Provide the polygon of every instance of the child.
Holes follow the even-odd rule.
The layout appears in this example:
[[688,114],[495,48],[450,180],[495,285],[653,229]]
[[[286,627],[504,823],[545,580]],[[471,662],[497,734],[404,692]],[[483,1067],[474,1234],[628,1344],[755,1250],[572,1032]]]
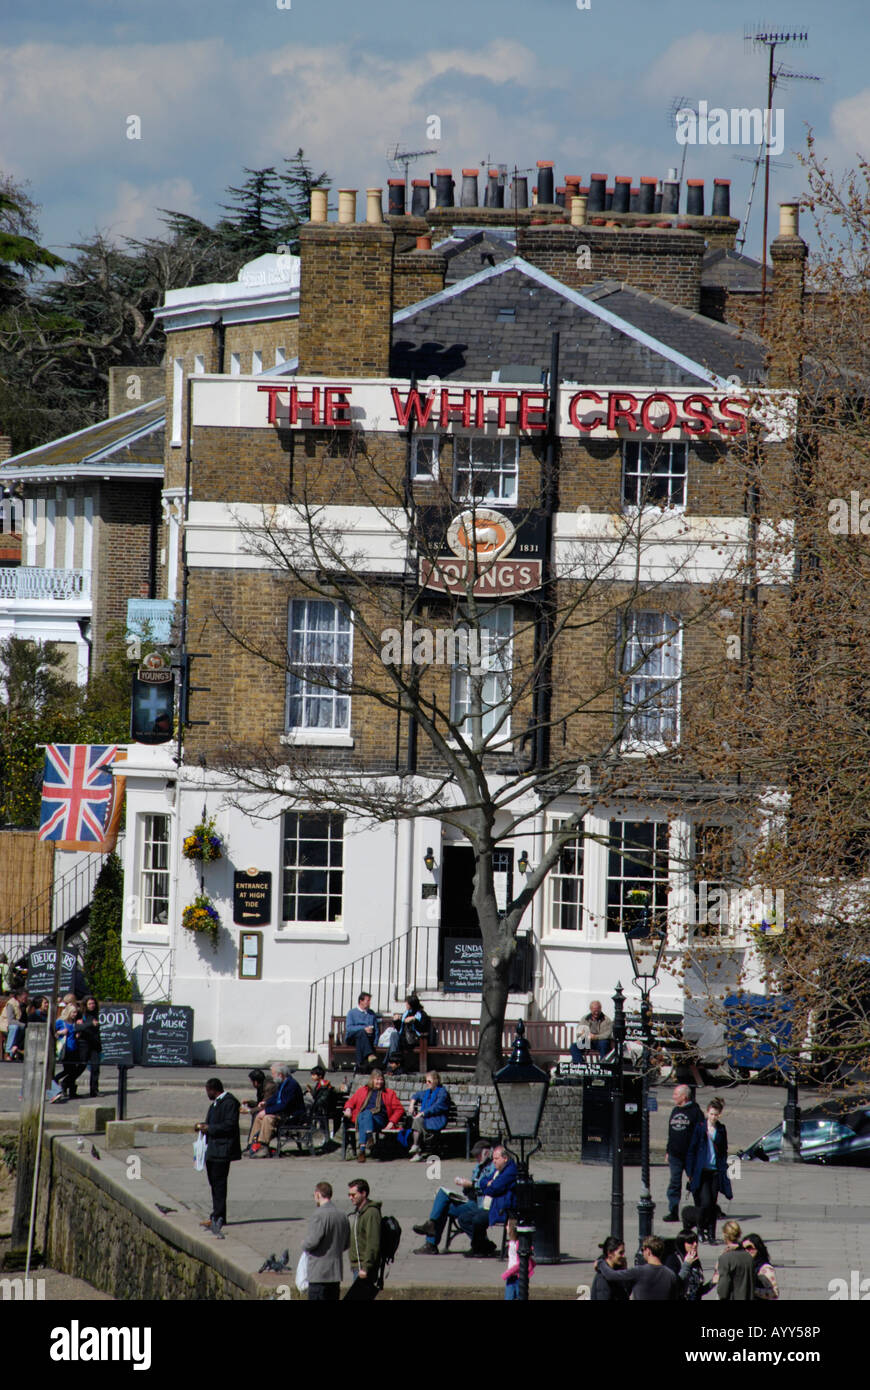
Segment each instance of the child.
[[[517,1218],[513,1216],[508,1216],[506,1224],[508,1247],[508,1261],[507,1268],[502,1276],[505,1283],[505,1300],[512,1301],[519,1301],[519,1272],[520,1268],[517,1227]],[[534,1261],[529,1257],[529,1279],[531,1279],[535,1268]]]

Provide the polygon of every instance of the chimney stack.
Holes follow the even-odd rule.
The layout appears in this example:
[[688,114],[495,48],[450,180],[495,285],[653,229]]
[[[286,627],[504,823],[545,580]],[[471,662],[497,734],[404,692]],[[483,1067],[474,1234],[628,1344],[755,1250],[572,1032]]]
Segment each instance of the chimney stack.
[[389,376],[393,303],[394,232],[383,220],[380,189],[367,189],[368,221],[356,223],[356,190],[339,190],[339,223],[311,221],[299,227],[301,276],[298,354],[302,375]]
[[770,345],[769,382],[774,387],[794,387],[799,380],[801,372],[806,261],[809,249],[799,234],[799,202],[780,203],[779,234],[770,244],[770,254],[773,265],[773,281],[766,334],[763,325],[762,330]]

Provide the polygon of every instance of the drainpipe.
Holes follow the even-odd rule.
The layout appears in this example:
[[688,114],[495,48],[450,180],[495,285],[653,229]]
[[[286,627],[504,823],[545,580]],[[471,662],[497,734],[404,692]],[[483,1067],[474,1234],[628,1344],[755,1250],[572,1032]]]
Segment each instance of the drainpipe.
[[544,466],[542,496],[545,524],[544,578],[538,618],[535,631],[535,651],[536,673],[534,706],[535,736],[533,765],[540,771],[547,766],[550,750],[549,723],[551,703],[551,683],[552,653],[548,653],[548,645],[551,639],[554,598],[551,576],[552,518],[557,495],[555,454],[558,425],[559,353],[560,335],[556,332],[552,333],[549,381],[547,441]]

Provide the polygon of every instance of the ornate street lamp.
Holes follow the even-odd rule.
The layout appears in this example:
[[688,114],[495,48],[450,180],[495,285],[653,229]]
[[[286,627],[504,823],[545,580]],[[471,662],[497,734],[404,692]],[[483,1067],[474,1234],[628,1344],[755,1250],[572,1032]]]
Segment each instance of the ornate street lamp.
[[[518,1249],[520,1268],[518,1279],[520,1301],[529,1301],[529,1261],[531,1250],[531,1237],[534,1233],[534,1185],[529,1173],[528,1159],[541,1148],[538,1134],[551,1080],[548,1073],[535,1065],[531,1056],[523,1021],[519,1019],[510,1059],[492,1078],[509,1142],[519,1143],[518,1178],[516,1186]],[[534,1145],[526,1154],[526,1143]]]
[[630,957],[635,984],[641,995],[641,1021],[643,1034],[642,1073],[641,1154],[641,1193],[638,1205],[639,1246],[635,1263],[641,1263],[640,1245],[644,1238],[652,1234],[655,1205],[651,1197],[650,1181],[649,1073],[651,1060],[652,1032],[652,1013],[650,995],[658,982],[658,976],[667,941],[666,930],[655,923],[649,904],[651,894],[637,890],[630,894],[630,901],[643,909],[635,926],[625,928],[625,937]]

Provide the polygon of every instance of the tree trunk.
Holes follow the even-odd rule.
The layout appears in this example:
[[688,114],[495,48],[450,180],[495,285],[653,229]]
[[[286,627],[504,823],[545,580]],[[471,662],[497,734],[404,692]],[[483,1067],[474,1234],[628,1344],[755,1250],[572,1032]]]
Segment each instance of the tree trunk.
[[484,839],[477,850],[473,900],[478,916],[483,944],[483,978],[478,1056],[474,1078],[478,1083],[489,1083],[502,1061],[502,1037],[507,1000],[510,969],[515,947],[515,923],[500,916],[495,893],[492,865],[492,846]]

